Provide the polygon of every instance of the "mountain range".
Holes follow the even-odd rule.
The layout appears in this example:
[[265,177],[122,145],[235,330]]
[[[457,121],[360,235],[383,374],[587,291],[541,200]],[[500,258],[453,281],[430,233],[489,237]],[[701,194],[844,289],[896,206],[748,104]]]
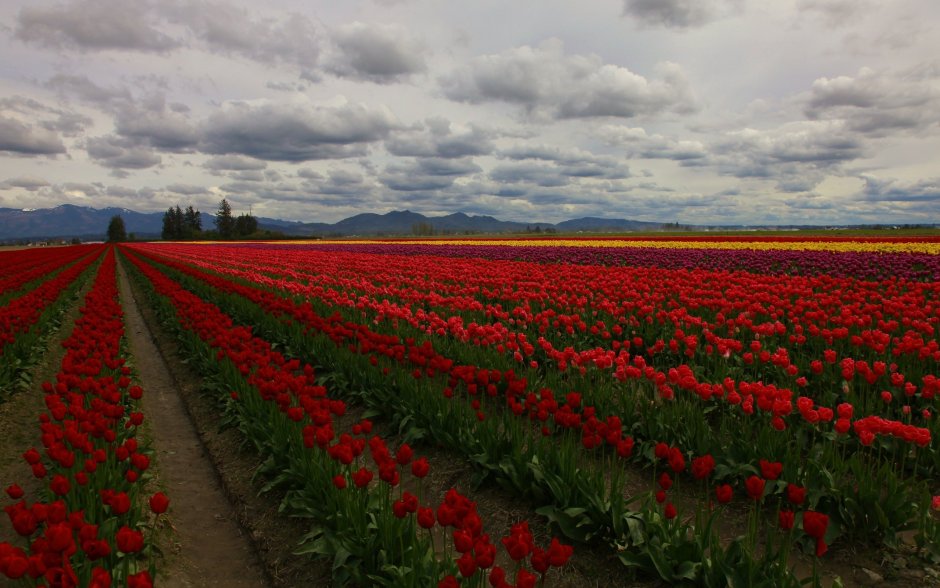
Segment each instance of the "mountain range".
[[[553,230],[560,232],[616,232],[660,230],[662,223],[588,217],[569,220],[555,224],[542,222],[524,223],[500,220],[490,216],[469,215],[460,212],[444,216],[431,217],[405,210],[389,212],[385,214],[363,213],[332,223],[306,223],[258,217],[259,229],[275,231],[291,236],[360,236],[431,234],[459,234],[504,233]],[[0,208],[0,241],[59,238],[79,238],[85,240],[103,240],[111,217],[121,215],[128,234],[133,233],[137,239],[158,238],[162,232],[163,212],[145,213],[119,208],[95,208],[66,204],[48,209],[22,209]],[[211,229],[214,225],[214,215],[202,213],[203,229]]]

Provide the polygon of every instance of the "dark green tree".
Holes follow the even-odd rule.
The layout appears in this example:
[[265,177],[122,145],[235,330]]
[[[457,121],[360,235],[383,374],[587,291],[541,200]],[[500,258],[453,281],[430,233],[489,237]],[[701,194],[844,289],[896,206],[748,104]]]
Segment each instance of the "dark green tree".
[[162,238],[166,240],[175,240],[182,239],[184,235],[183,225],[184,221],[183,213],[179,206],[174,207],[170,207],[164,215],[163,220]]
[[185,212],[183,225],[184,227],[184,232],[188,238],[193,238],[197,236],[202,232],[201,219],[201,213],[190,205]]
[[243,214],[238,216],[235,220],[234,232],[237,237],[246,237],[251,235],[258,230],[258,223],[256,218],[250,214]]
[[107,231],[108,242],[122,242],[126,240],[126,229],[122,217],[119,215],[115,215],[110,220]]
[[235,229],[235,219],[233,218],[231,208],[227,200],[223,198],[220,202],[215,218],[215,224],[220,239],[232,239]]

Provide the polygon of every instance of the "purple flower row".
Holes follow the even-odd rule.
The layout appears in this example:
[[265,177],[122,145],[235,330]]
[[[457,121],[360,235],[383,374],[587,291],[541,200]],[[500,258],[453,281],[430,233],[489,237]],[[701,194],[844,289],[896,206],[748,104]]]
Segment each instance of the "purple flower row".
[[825,275],[875,280],[895,278],[930,281],[940,280],[940,256],[918,253],[842,252],[803,250],[724,250],[705,248],[666,249],[641,247],[607,248],[568,246],[551,247],[521,246],[423,244],[417,245],[389,242],[378,244],[339,243],[295,245],[257,245],[269,248],[301,248],[311,250],[403,255],[425,255],[470,258],[477,257],[492,260],[512,260],[545,263],[570,263],[588,265],[623,265],[671,269],[740,270],[764,274]]

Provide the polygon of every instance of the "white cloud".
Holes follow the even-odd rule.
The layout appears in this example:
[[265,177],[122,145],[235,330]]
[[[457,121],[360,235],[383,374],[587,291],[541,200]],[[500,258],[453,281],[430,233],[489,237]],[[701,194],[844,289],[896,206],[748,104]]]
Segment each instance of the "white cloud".
[[653,116],[669,112],[689,113],[697,108],[691,89],[679,65],[666,62],[657,67],[657,79],[650,80],[623,67],[605,63],[596,55],[567,55],[560,40],[552,39],[536,47],[522,46],[498,54],[481,56],[441,80],[445,94],[453,100],[472,103],[499,101],[520,105],[530,113],[544,114],[558,118]]
[[933,179],[940,164],[940,39],[931,33],[940,21],[940,4],[931,0],[888,2],[825,0],[761,3],[732,0],[629,0],[599,3],[502,3],[497,16],[485,3],[309,3],[275,0],[262,4],[239,0],[39,0],[0,5],[0,42],[4,55],[0,92],[0,203],[22,208],[74,197],[162,209],[184,198],[212,203],[223,196],[301,220],[335,221],[359,212],[409,209],[438,213],[461,211],[527,220],[558,220],[577,215],[640,217],[646,220],[750,221],[816,219],[924,221],[936,205]]

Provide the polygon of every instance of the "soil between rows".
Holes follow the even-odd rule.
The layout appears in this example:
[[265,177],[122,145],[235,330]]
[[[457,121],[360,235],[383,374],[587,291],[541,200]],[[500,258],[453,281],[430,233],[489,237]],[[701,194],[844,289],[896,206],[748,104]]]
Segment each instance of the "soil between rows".
[[186,383],[174,378],[158,348],[132,291],[123,266],[119,266],[119,284],[131,362],[144,387],[143,410],[149,423],[148,430],[156,456],[159,484],[172,501],[168,517],[174,533],[166,535],[163,548],[167,563],[161,567],[159,583],[165,587],[214,586],[250,587],[267,585],[267,579],[250,540],[243,532],[236,519],[235,508],[224,492],[214,466],[182,399],[191,391]]
[[[331,585],[331,563],[324,561],[315,561],[306,556],[292,555],[300,538],[309,530],[301,520],[288,518],[278,513],[279,500],[273,495],[259,495],[260,485],[252,482],[252,476],[263,461],[257,454],[243,449],[240,434],[231,428],[220,432],[217,407],[200,392],[201,378],[186,366],[175,339],[162,329],[152,309],[145,304],[137,305],[137,299],[142,295],[127,278],[124,266],[119,263],[119,274],[123,292],[129,291],[130,295],[122,295],[126,315],[134,306],[142,320],[143,335],[151,344],[150,356],[159,358],[166,376],[170,379],[179,404],[184,410],[178,419],[195,432],[202,452],[202,462],[185,462],[180,465],[186,470],[197,469],[211,473],[212,482],[227,502],[226,514],[219,515],[230,523],[229,529],[244,538],[250,548],[251,567],[259,570],[251,576],[256,585],[280,587]],[[176,497],[180,490],[170,494],[174,527],[185,524],[185,517],[175,515]],[[165,564],[166,574],[170,578],[177,569],[171,556]],[[153,393],[143,376],[144,398]],[[210,570],[218,569],[219,563],[203,559]],[[164,456],[160,453],[157,462],[164,477]],[[184,553],[185,546],[172,546],[174,552]],[[136,329],[128,329],[128,337],[134,336]],[[197,500],[195,504],[196,509],[204,508]]]

